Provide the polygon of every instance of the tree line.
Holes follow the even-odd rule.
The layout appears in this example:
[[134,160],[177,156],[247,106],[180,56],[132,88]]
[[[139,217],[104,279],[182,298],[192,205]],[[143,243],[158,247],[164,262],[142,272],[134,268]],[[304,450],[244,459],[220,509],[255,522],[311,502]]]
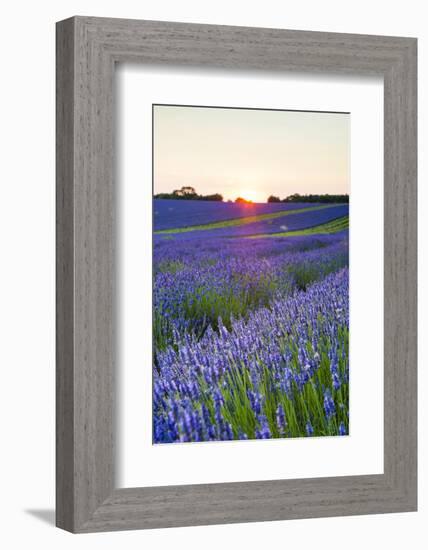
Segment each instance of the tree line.
[[279,197],[272,195],[268,197],[267,202],[270,203],[277,203],[281,202],[286,203],[294,202],[301,203],[309,202],[326,203],[349,203],[349,194],[339,195],[322,194],[320,195],[316,194],[302,195],[295,193],[281,200]]
[[[303,203],[317,202],[318,203],[349,203],[349,195],[312,194],[306,195],[302,195],[295,193],[283,199],[273,195],[270,195],[267,200],[268,203],[288,203],[292,202]],[[214,201],[223,202],[223,197],[221,194],[201,195],[197,193],[194,187],[188,186],[184,186],[179,189],[172,191],[172,193],[161,193],[153,195],[155,199],[193,200],[210,201]],[[240,197],[239,197],[233,202],[240,203],[249,203],[253,202]]]
[[184,186],[179,189],[175,190],[171,193],[163,193],[155,194],[154,197],[156,199],[163,199],[186,200],[192,200],[215,201],[223,201],[223,197],[221,194],[203,195],[199,195],[193,187],[189,186]]

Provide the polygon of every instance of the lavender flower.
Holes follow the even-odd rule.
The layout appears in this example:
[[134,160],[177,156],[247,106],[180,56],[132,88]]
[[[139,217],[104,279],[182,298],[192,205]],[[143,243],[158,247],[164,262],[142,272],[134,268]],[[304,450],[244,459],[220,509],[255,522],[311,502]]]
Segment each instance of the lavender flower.
[[280,434],[284,434],[287,424],[285,416],[285,413],[282,404],[279,404],[277,408],[276,415],[277,426]]
[[266,416],[262,415],[259,417],[260,427],[256,432],[256,438],[259,439],[268,439],[271,437],[271,433],[269,427]]
[[336,409],[335,411],[335,406],[333,398],[332,398],[330,390],[326,389],[324,395],[324,408],[326,417],[328,421],[335,415]]
[[249,390],[248,392],[248,396],[250,401],[251,406],[256,415],[260,415],[262,407],[263,397],[261,394]]

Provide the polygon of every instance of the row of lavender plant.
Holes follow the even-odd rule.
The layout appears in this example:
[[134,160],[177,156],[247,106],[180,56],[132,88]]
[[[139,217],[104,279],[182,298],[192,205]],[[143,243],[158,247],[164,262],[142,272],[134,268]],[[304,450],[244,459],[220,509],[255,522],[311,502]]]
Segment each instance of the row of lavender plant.
[[250,312],[269,305],[272,301],[287,297],[296,290],[305,290],[307,286],[348,264],[347,239],[327,235],[324,239],[308,237],[288,241],[285,246],[285,239],[252,241],[244,239],[207,241],[197,248],[191,243],[164,243],[155,247],[154,280],[154,341],[155,351],[164,349],[170,345],[177,345],[177,340],[189,334],[200,338],[208,327],[218,328],[218,318],[230,330],[232,318],[247,317]]
[[345,268],[312,285],[306,292],[298,292],[288,299],[275,301],[270,309],[262,308],[251,314],[248,320],[232,320],[231,331],[220,323],[218,332],[210,328],[200,341],[188,336],[177,351],[172,347],[158,354],[158,364],[154,374],[154,442],[173,442],[347,434],[348,430],[348,338],[349,320],[348,297],[348,272]]

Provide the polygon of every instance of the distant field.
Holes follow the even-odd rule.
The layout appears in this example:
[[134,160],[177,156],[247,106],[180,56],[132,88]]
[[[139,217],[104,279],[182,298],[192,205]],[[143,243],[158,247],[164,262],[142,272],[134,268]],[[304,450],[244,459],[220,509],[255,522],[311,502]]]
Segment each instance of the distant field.
[[203,201],[163,200],[153,200],[153,209],[154,227],[155,231],[218,222],[237,218],[289,210],[301,209],[310,206],[306,203],[279,203],[245,204]]
[[[156,238],[166,238],[176,240],[215,237],[237,237],[278,234],[285,235],[293,231],[301,231],[328,223],[349,215],[349,205],[320,205],[306,204],[292,210],[285,210],[267,213],[247,215],[229,220],[211,222],[199,225],[173,228],[155,231]],[[197,206],[197,201],[188,201]]]

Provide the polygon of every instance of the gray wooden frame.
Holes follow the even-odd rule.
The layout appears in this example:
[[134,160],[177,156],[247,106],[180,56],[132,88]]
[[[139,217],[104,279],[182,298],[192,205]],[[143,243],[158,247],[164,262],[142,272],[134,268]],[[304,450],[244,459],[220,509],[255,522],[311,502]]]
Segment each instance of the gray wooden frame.
[[[294,518],[413,511],[417,508],[416,262],[417,66],[416,39],[410,38],[327,33],[98,18],[76,17],[57,23],[57,455],[57,526],[73,532],[84,532],[289,519]],[[115,62],[156,63],[264,71],[309,71],[381,75],[384,79],[384,212],[385,290],[384,335],[384,474],[378,475],[121,489],[114,487],[114,372],[115,218],[113,102]]]

